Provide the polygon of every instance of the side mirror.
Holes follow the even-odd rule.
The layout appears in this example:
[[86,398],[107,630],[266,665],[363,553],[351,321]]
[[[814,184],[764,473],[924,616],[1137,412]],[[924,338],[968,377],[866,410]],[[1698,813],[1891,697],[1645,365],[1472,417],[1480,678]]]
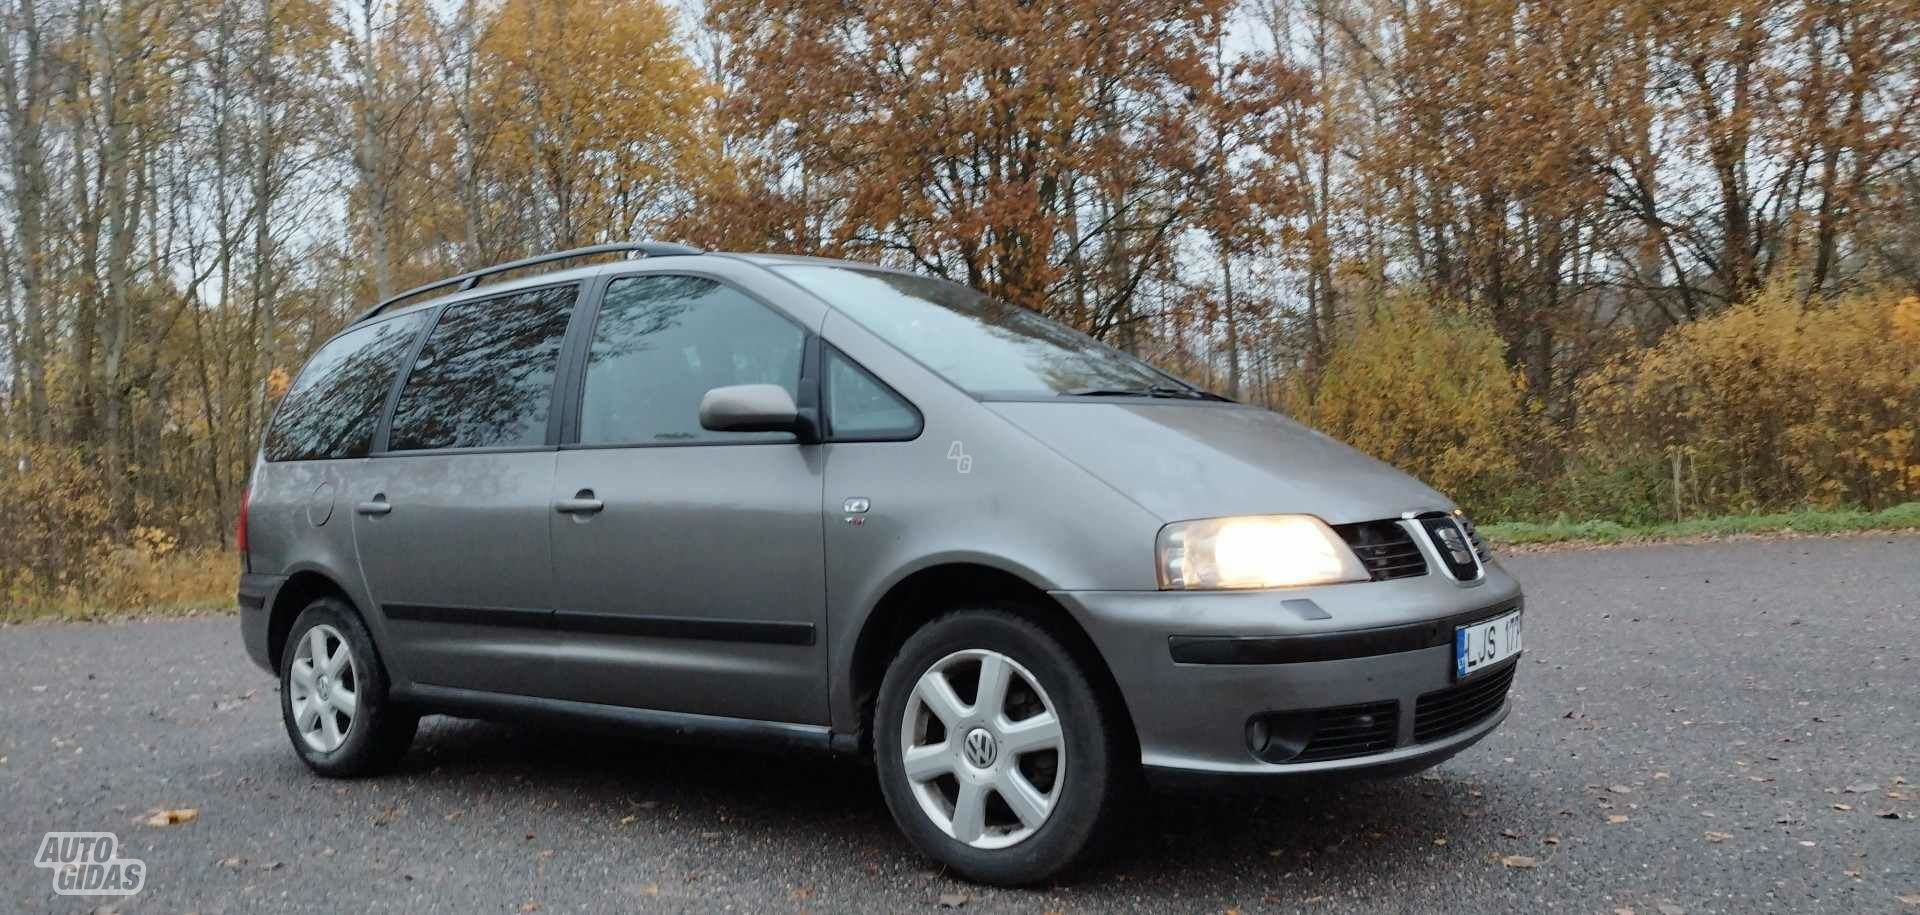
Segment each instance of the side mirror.
[[803,441],[810,441],[813,433],[812,417],[803,414],[788,391],[779,385],[767,384],[747,384],[712,388],[703,397],[699,406],[699,419],[703,428],[712,431],[747,432],[788,432],[796,434]]

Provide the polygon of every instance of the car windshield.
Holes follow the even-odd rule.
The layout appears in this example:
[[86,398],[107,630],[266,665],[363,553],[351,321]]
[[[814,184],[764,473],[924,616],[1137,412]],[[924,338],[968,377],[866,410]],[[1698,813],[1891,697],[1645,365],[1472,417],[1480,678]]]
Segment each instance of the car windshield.
[[1134,357],[1029,311],[951,282],[893,272],[821,265],[785,265],[775,268],[819,296],[876,335],[974,396],[1011,398],[1039,395],[1209,397]]

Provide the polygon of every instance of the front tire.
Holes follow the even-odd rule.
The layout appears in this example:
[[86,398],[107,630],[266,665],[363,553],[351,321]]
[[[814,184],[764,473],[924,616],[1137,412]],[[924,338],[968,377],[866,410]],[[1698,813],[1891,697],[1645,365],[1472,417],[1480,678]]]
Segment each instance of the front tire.
[[294,749],[308,767],[322,776],[346,778],[374,774],[392,769],[406,753],[417,729],[418,715],[389,701],[386,672],[364,623],[350,607],[336,598],[322,597],[311,604],[297,617],[283,648],[280,668],[283,721]]
[[936,618],[907,639],[883,678],[875,713],[875,759],[884,796],[897,823],[919,850],[969,879],[993,885],[1023,885],[1047,879],[1084,860],[1118,812],[1133,763],[1119,744],[1118,710],[1103,701],[1084,664],[1055,636],[1008,608],[962,610]]

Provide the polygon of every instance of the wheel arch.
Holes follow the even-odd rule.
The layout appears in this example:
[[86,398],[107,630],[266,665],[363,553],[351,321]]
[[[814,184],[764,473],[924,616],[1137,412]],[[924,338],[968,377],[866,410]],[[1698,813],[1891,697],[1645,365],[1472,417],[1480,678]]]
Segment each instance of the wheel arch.
[[268,611],[268,650],[273,672],[278,675],[286,640],[294,623],[302,611],[316,600],[325,597],[337,598],[362,616],[363,623],[366,617],[346,590],[329,573],[311,568],[303,568],[292,573],[277,590]]
[[870,750],[874,708],[880,684],[896,651],[914,632],[942,614],[956,609],[991,604],[1019,614],[1060,640],[1085,669],[1101,697],[1116,713],[1116,721],[1125,728],[1125,745],[1139,748],[1131,713],[1111,669],[1089,635],[1067,608],[1028,578],[1007,569],[976,560],[950,560],[918,569],[890,585],[863,620],[847,668],[849,694],[854,706],[862,753]]

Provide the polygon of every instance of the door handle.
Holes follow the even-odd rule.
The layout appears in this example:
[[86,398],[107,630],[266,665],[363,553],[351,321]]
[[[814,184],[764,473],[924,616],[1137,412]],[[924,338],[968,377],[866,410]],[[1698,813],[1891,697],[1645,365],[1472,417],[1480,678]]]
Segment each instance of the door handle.
[[375,495],[371,500],[359,502],[355,507],[355,512],[361,515],[372,516],[386,515],[391,512],[392,506],[383,493]]
[[557,500],[554,506],[556,511],[564,514],[585,515],[597,513],[604,509],[604,503],[596,497],[592,489],[582,489],[577,492],[574,497]]

